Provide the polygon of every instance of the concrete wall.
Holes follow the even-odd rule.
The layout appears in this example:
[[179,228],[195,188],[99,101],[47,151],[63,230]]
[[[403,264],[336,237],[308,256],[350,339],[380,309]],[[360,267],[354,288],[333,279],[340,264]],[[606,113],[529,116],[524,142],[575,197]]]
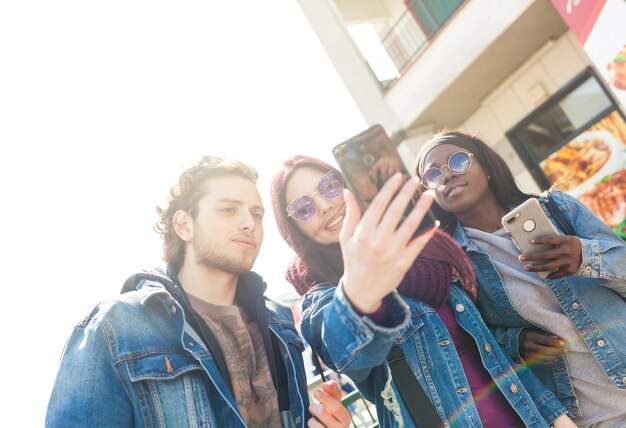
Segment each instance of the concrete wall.
[[367,65],[351,37],[336,5],[331,0],[297,0],[300,6],[341,77],[360,110],[368,123],[379,123],[392,133],[402,128],[394,112],[392,112],[384,98],[380,85]]
[[[370,16],[383,13],[390,17],[395,7],[401,6],[402,0],[316,0],[297,0],[368,123],[381,123],[391,135],[399,129],[407,129],[423,109],[433,101],[450,82],[475,60],[477,56],[533,4],[533,0],[518,0],[503,8],[500,0],[471,0],[464,4],[455,18],[419,58],[399,81],[385,95],[348,33],[342,13],[356,19],[356,13],[349,10],[366,10]],[[568,31],[561,36],[544,44],[532,54],[517,69],[490,91],[480,103],[480,107],[468,116],[458,128],[465,131],[477,133],[506,159],[522,187],[529,191],[538,190],[525,167],[504,134],[531,112],[542,101],[558,90],[590,63],[575,37]],[[433,126],[423,125],[416,129],[408,129],[408,137],[399,148],[405,162],[410,165],[420,146],[437,131]],[[366,2],[370,8],[361,8]],[[449,60],[452,55],[456,61]]]
[[389,106],[404,128],[410,127],[415,119],[434,102],[449,85],[454,81],[503,33],[530,7],[534,0],[518,0],[508,3],[507,7],[502,7],[502,0],[471,0],[462,5],[454,19],[448,22],[446,27],[410,67],[398,82],[386,93],[385,98]]
[[334,4],[341,15],[343,21],[348,25],[363,23],[367,22],[371,23],[383,21],[390,27],[406,9],[403,0],[334,0]]
[[[548,42],[533,55],[501,84],[497,87],[482,101],[481,106],[457,128],[462,131],[476,134],[495,149],[507,162],[520,186],[526,191],[535,192],[540,191],[516,151],[506,137],[506,133],[548,98],[586,68],[591,63],[573,34],[568,31],[557,40]],[[403,143],[401,152],[406,163],[411,162],[410,158],[415,156],[423,143],[439,130],[425,127]],[[538,88],[542,89],[544,97],[538,97]]]
[[482,106],[463,123],[458,129],[478,134],[481,138],[490,144],[507,160],[520,184],[528,190],[538,190],[523,163],[505,136],[506,132],[512,128],[535,109],[544,99],[536,97],[538,92],[545,91],[545,98],[550,97],[590,64],[590,62],[573,33],[568,32],[555,41],[551,41],[538,51],[520,68],[483,100]]

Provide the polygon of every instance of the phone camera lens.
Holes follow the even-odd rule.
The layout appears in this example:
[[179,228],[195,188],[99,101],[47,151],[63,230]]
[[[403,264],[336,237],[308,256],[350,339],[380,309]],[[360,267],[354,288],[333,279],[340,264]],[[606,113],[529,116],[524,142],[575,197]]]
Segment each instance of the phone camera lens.
[[369,167],[373,165],[375,161],[375,157],[372,154],[368,153],[364,155],[363,155],[362,159],[364,164]]

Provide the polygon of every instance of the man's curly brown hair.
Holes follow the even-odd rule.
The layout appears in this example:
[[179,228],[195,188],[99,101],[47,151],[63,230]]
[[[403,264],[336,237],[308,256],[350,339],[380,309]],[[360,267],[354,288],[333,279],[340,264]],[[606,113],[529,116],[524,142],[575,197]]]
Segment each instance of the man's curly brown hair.
[[183,171],[179,178],[177,184],[169,191],[169,197],[165,206],[157,206],[157,213],[159,218],[154,228],[160,235],[163,240],[163,258],[165,262],[171,263],[178,271],[184,262],[185,250],[184,241],[179,237],[174,228],[173,221],[174,214],[179,210],[185,211],[195,218],[198,209],[197,202],[209,192],[208,184],[211,178],[232,175],[239,176],[256,184],[258,174],[256,170],[240,161],[220,158],[211,156],[204,156],[199,162]]

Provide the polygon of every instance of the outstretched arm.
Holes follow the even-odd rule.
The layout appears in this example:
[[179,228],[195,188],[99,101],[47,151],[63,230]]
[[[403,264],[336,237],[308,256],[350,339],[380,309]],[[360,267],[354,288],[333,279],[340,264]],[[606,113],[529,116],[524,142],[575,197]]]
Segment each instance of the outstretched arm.
[[[340,237],[344,262],[344,276],[337,287],[318,287],[307,294],[303,306],[302,332],[306,339],[328,365],[338,371],[345,373],[356,382],[363,382],[373,369],[384,362],[397,333],[408,321],[409,316],[408,309],[395,290],[419,253],[434,233],[435,228],[414,239],[413,234],[432,202],[432,195],[425,193],[399,227],[398,225],[408,204],[420,184],[409,179],[403,186],[403,177],[399,174],[387,182],[362,217],[357,202],[351,193],[346,190],[345,197],[347,211]],[[385,299],[385,323],[379,323],[367,316],[381,307]]]

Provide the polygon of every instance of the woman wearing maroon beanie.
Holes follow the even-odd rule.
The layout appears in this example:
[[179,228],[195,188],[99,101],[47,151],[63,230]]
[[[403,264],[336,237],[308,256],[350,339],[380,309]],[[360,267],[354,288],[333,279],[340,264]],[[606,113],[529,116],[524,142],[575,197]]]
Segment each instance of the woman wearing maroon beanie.
[[349,376],[355,383],[365,398],[375,403],[380,426],[414,426],[408,409],[391,377],[386,359],[393,344],[400,347],[412,372],[427,394],[445,426],[519,427],[572,426],[563,406],[528,370],[513,363],[499,348],[475,307],[476,287],[472,266],[464,253],[449,236],[437,229],[412,239],[412,234],[432,202],[430,193],[422,196],[411,213],[402,224],[397,226],[407,203],[418,187],[417,182],[396,176],[387,182],[366,212],[362,214],[352,194],[344,191],[340,173],[327,163],[310,157],[298,156],[287,159],[272,181],[272,205],[280,234],[296,253],[287,270],[286,278],[304,298],[301,330],[305,338],[328,366]]

